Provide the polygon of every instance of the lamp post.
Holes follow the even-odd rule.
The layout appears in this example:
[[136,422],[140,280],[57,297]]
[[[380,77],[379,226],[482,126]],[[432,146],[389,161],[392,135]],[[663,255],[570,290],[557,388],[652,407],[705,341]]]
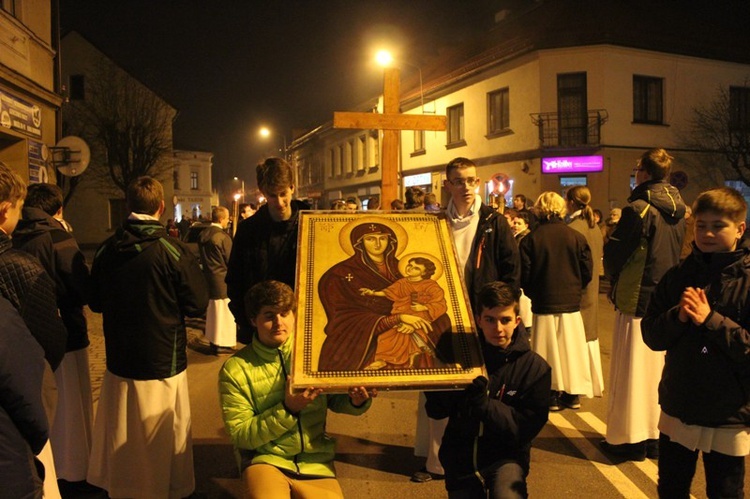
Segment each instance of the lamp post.
[[240,194],[235,192],[233,199],[234,199],[233,208],[232,212],[233,212],[232,236],[233,238],[236,233],[237,228],[239,221],[239,210],[238,208],[239,204],[238,202],[240,198]]
[[240,181],[241,183],[241,197],[243,204],[245,201],[245,186],[244,179],[240,179],[236,176],[232,178],[235,180],[233,181]]
[[[289,161],[287,153],[287,145],[286,138],[285,134],[278,134],[277,132],[276,136],[281,136],[283,143],[283,154],[282,156],[285,161]],[[259,129],[260,136],[266,139],[273,135],[272,131],[268,128],[264,126]],[[299,188],[298,181],[298,173],[296,165],[291,165],[293,170],[293,180],[295,188]]]
[[[268,139],[273,133],[269,128],[265,127],[261,127],[259,131],[260,136],[264,138],[264,139]],[[283,153],[282,157],[287,161],[287,146],[286,137],[283,133],[281,135],[283,143]],[[278,136],[280,134],[274,134]]]

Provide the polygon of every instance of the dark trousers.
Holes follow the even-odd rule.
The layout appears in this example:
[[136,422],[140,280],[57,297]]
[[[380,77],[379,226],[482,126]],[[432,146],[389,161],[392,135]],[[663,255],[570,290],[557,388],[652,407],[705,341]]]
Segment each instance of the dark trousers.
[[[699,451],[692,451],[677,443],[672,442],[667,435],[661,433],[659,443],[660,458],[658,462],[659,476],[657,489],[660,498],[677,499],[688,498],[690,494],[690,485],[696,469],[696,465]],[[709,499],[728,498],[736,498],[740,499],[744,497],[745,457],[730,456],[715,451],[702,454],[706,479],[706,492]]]
[[505,462],[495,470],[487,480],[483,488],[478,479],[471,482],[471,484],[465,488],[454,490],[449,490],[448,495],[449,499],[509,499],[528,498],[526,479],[526,474],[521,466],[516,462]]

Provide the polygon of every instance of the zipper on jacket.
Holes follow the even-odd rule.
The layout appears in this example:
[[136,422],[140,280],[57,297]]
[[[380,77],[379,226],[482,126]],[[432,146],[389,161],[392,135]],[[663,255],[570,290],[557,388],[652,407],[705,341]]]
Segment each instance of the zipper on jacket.
[[[300,452],[294,456],[293,461],[296,469],[296,473],[299,474],[301,473],[299,467],[298,458],[301,453],[304,452],[304,436],[302,428],[301,411],[297,415],[297,429],[299,434],[300,440]],[[278,349],[277,352],[279,357],[281,368],[285,384],[288,377],[288,372],[285,365],[283,355],[281,349]],[[286,392],[286,385],[285,387],[285,394]]]

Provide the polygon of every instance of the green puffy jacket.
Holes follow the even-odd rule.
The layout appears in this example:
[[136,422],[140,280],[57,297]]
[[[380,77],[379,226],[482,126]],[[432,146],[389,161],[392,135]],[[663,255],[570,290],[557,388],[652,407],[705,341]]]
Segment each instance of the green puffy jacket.
[[361,407],[353,406],[348,395],[330,395],[322,394],[295,416],[284,408],[285,381],[289,373],[293,339],[291,335],[279,349],[270,348],[262,345],[256,336],[251,343],[226,361],[219,374],[220,399],[225,427],[234,445],[240,452],[242,469],[251,464],[265,463],[294,474],[316,477],[335,477],[333,461],[335,441],[325,433],[326,413],[328,408],[336,412],[358,415],[364,413],[372,403],[370,399]]

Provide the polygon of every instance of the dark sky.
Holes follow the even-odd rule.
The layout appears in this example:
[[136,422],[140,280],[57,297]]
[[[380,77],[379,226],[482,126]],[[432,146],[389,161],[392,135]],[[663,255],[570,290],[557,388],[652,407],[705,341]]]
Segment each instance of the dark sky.
[[[214,182],[223,182],[235,175],[243,176],[248,185],[254,184],[254,166],[259,158],[273,148],[256,133],[263,124],[291,139],[292,129],[310,128],[331,120],[334,110],[349,110],[381,92],[383,71],[371,62],[377,47],[387,46],[418,65],[436,55],[439,46],[458,42],[487,20],[495,0],[270,0],[266,1],[246,0],[61,0],[61,25],[63,33],[75,29],[117,63],[152,88],[180,112],[175,127],[175,147],[214,152]],[[277,135],[276,148],[283,142]],[[403,67],[404,76],[411,69]]]

